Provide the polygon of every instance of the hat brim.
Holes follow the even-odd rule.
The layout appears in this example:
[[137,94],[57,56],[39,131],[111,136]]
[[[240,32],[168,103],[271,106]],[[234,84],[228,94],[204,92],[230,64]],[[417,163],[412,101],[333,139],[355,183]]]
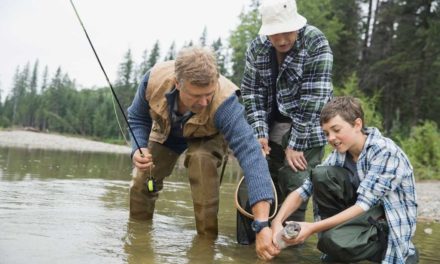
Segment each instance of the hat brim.
[[302,28],[306,25],[307,21],[307,19],[301,15],[297,14],[298,15],[289,21],[283,23],[279,23],[266,25],[262,25],[259,31],[260,36],[261,35],[273,35],[283,33],[296,31]]

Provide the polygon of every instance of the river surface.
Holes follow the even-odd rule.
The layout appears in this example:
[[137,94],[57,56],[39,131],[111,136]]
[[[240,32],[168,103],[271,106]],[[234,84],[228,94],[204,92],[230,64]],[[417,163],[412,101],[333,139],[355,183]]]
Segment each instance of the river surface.
[[[219,215],[219,237],[214,241],[202,239],[196,235],[190,191],[185,172],[181,165],[177,166],[172,176],[167,178],[164,189],[156,205],[156,212],[153,220],[148,222],[131,221],[128,217],[128,194],[131,166],[129,158],[125,155],[38,150],[0,147],[0,264],[21,263],[166,263],[265,263],[256,259],[254,245],[248,246],[236,244],[236,211],[233,205],[233,194],[240,175],[239,169],[235,161],[230,159],[221,188],[221,199]],[[414,241],[421,254],[421,263],[440,263],[440,223],[418,223],[416,236]],[[287,248],[272,263],[319,263],[320,252],[316,248],[316,238],[312,237],[301,248]],[[309,213],[306,218],[312,219]]]

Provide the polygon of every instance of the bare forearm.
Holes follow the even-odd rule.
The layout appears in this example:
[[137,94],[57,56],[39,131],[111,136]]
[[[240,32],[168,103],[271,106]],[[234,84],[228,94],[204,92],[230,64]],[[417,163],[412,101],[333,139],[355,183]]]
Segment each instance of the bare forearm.
[[303,201],[298,192],[294,191],[295,192],[290,193],[283,203],[276,216],[273,221],[274,222],[282,223],[289,216],[299,208],[302,202]]
[[271,204],[267,201],[259,201],[261,202],[257,202],[252,208],[252,210],[254,217],[254,219],[261,221],[267,221],[269,217],[270,205]]
[[335,215],[324,220],[313,223],[313,232],[316,233],[324,231],[332,228],[358,216],[365,212],[361,207],[357,205],[354,205]]

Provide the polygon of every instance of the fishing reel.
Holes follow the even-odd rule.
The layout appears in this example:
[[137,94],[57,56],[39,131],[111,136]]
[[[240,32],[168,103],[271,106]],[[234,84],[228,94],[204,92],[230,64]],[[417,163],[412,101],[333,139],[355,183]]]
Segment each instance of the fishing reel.
[[156,192],[158,191],[156,183],[156,181],[151,175],[146,181],[145,183],[147,188],[148,192]]

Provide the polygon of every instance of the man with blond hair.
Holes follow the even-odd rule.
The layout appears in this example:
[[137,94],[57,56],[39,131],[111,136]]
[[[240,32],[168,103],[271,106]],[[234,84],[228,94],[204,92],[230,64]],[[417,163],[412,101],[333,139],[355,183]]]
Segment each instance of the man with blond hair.
[[[188,170],[188,175],[191,188],[197,232],[199,235],[216,237],[218,233],[218,218],[220,177],[217,171],[227,151],[227,145],[232,150],[242,169],[248,186],[250,201],[255,218],[263,222],[267,222],[271,202],[274,198],[272,193],[268,167],[258,143],[244,117],[244,111],[236,96],[238,88],[230,81],[219,74],[214,53],[209,48],[189,47],[181,50],[174,61],[159,63],[146,73],[139,87],[132,104],[128,109],[128,119],[141,149],[133,144],[132,160],[135,166],[130,191],[130,216],[134,219],[145,220],[152,219],[158,193],[163,187],[163,179],[170,175],[179,156],[186,150],[184,165]],[[279,252],[271,242],[272,233],[270,228],[266,228],[257,237],[256,247],[258,256],[263,259],[270,259]]]

